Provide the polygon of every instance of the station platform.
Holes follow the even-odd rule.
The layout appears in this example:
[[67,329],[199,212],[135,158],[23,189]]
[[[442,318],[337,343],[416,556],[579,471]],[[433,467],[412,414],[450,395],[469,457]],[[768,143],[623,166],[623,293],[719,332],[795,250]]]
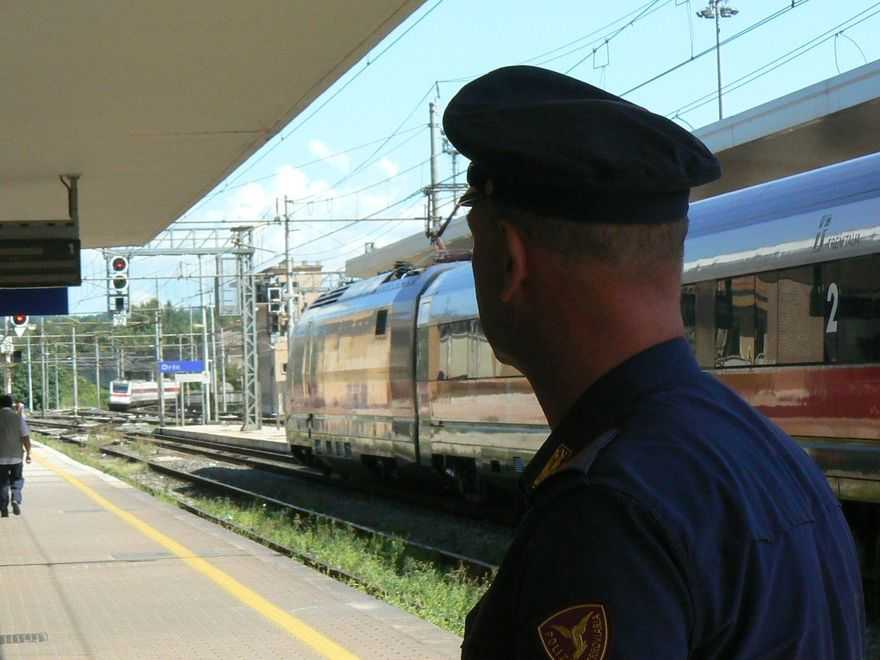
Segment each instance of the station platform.
[[284,428],[278,428],[268,425],[259,430],[251,431],[241,431],[239,423],[235,424],[190,425],[184,426],[165,426],[158,429],[159,433],[170,436],[217,442],[221,441],[261,450],[289,452]]
[[25,467],[23,515],[0,519],[0,659],[27,658],[459,658],[459,638],[417,618],[88,467],[42,445],[35,446],[34,463]]

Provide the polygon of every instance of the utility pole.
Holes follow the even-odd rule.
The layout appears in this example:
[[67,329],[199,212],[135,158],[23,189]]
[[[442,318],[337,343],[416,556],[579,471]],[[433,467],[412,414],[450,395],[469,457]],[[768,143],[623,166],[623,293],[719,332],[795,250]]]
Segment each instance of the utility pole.
[[[12,393],[12,362],[13,352],[4,352],[4,391],[7,395]],[[4,338],[9,337],[9,318],[4,316]]]
[[43,415],[45,416],[48,408],[49,388],[49,383],[47,371],[46,349],[45,342],[45,326],[44,321],[41,317],[40,338],[41,372],[41,407]]
[[219,382],[219,375],[217,365],[217,348],[216,325],[216,305],[210,306],[211,337],[212,375],[213,397],[213,409],[215,422],[219,422],[220,411],[219,407],[220,399],[219,393],[224,386]]
[[155,352],[157,379],[156,377],[159,393],[159,415],[160,427],[165,427],[165,407],[164,384],[164,375],[161,369],[162,354],[161,341],[161,319],[159,311],[155,311]]
[[29,412],[33,413],[33,391],[32,368],[31,360],[32,356],[30,335],[26,335],[27,354],[28,376],[28,408]]
[[285,248],[284,252],[285,256],[286,278],[286,295],[287,299],[286,303],[287,319],[287,334],[289,335],[295,322],[294,313],[295,309],[293,291],[293,266],[290,253],[289,244],[289,230],[290,218],[288,210],[288,204],[292,203],[285,194],[284,201],[284,220]]
[[[206,309],[203,305],[201,309],[202,319],[203,349],[204,365],[209,375],[210,373],[209,349],[208,338],[208,333]],[[208,424],[211,420],[211,413],[210,390],[209,383],[203,380],[202,385],[202,418],[203,424]]]
[[435,117],[435,105],[432,101],[429,105],[430,152],[430,166],[431,186],[429,198],[429,204],[428,221],[431,235],[435,234],[439,227],[438,202],[438,186],[436,145],[435,128],[436,124]]
[[71,330],[72,332],[72,363],[73,385],[73,414],[75,418],[78,414],[78,385],[77,362],[76,339],[76,328],[74,325]]
[[253,229],[239,229],[238,247],[238,275],[241,310],[243,365],[243,423],[241,430],[259,430],[262,426],[261,394],[259,380],[259,356],[257,338],[256,305],[256,289],[253,250]]
[[[198,255],[198,275],[199,299],[201,311],[203,340],[202,353],[204,368],[207,373],[210,373],[210,363],[208,357],[207,329],[204,296],[204,289],[202,277],[203,273],[202,264],[202,256]],[[210,420],[210,401],[209,384],[204,381],[201,384],[202,418],[202,424],[208,424]]]
[[[179,402],[177,406],[180,413],[181,426],[185,422],[186,390],[186,383],[180,383],[179,386],[180,390],[179,395]],[[178,359],[183,360],[183,335],[181,334],[178,338],[179,342]]]
[[225,370],[226,362],[224,329],[221,322],[220,329],[220,373],[221,385],[222,407],[223,413],[227,414],[228,410],[228,406],[226,390],[226,374]]
[[716,30],[716,54],[717,76],[718,116],[719,121],[723,119],[722,96],[721,66],[720,51],[720,19],[733,17],[740,11],[728,6],[728,0],[708,0],[708,5],[697,13],[698,17],[706,19],[714,19]]
[[101,391],[100,368],[100,356],[99,341],[96,335],[95,340],[95,364],[96,386],[96,406],[100,411],[101,407]]
[[59,361],[56,347],[56,353],[54,362],[55,366],[55,396],[56,410],[60,410],[61,408],[60,392],[59,373]]

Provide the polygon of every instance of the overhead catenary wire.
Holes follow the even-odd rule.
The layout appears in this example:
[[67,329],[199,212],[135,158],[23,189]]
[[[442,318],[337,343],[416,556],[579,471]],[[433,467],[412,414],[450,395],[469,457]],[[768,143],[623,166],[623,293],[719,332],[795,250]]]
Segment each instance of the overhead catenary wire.
[[[633,26],[641,19],[653,11],[661,8],[671,3],[674,0],[654,0],[649,3],[630,21],[602,40],[602,43],[607,46],[613,40],[627,29]],[[591,56],[596,53],[596,49],[577,61],[565,71],[566,75],[578,67]]]
[[[848,30],[880,14],[880,10],[869,12],[880,7],[880,2],[878,2],[824,32],[817,35],[796,47],[753,70],[737,79],[730,82],[723,86],[722,90],[726,92],[734,91],[762,77],[812,50],[834,38],[843,31]],[[718,92],[713,91],[678,108],[666,116],[678,116],[683,113],[690,112],[712,101]]]
[[[706,55],[716,51],[716,45],[703,50],[687,59],[680,62],[628,89],[617,95],[625,97],[655,82],[699,59]],[[805,4],[810,0],[802,0],[797,3],[786,4],[783,8],[763,18],[731,36],[719,42],[718,47],[731,43],[799,7]]]
[[277,137],[274,143],[265,147],[259,155],[255,157],[238,172],[232,175],[232,183],[252,169],[292,135],[298,131],[369,69],[371,65],[378,61],[414,29],[433,13],[445,0],[438,0],[399,35],[374,56],[367,55],[367,59],[362,66],[343,83],[328,97],[312,110],[285,133]]

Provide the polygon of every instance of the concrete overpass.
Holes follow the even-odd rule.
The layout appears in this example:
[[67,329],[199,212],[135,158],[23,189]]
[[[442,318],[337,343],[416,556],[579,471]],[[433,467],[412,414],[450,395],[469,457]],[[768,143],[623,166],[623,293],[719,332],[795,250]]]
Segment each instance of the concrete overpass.
[[[863,66],[702,128],[695,132],[721,159],[724,175],[718,182],[695,189],[691,199],[696,200],[739,189],[880,151],[880,60]],[[422,233],[397,242],[346,262],[347,276],[366,277],[391,269],[396,261],[408,261],[422,265],[430,260],[433,250]],[[444,234],[445,243],[449,249],[470,249],[471,241],[466,223],[462,217],[452,221]]]

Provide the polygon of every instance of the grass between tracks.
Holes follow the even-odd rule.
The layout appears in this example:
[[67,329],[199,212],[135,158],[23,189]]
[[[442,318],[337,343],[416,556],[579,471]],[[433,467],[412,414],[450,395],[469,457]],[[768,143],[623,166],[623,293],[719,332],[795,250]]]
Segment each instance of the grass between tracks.
[[[168,489],[163,499],[182,499],[217,517],[244,528],[278,544],[307,555],[357,578],[353,585],[458,635],[462,635],[465,616],[488,586],[488,581],[470,578],[462,569],[441,566],[425,558],[413,556],[402,539],[360,536],[346,528],[322,522],[315,523],[289,511],[231,499],[196,495],[188,487],[184,497]],[[120,478],[136,486],[144,486],[147,480],[151,490],[155,490],[155,481],[149,479],[149,469],[144,465],[101,455],[99,446],[81,447],[41,436],[39,440],[79,461]]]

